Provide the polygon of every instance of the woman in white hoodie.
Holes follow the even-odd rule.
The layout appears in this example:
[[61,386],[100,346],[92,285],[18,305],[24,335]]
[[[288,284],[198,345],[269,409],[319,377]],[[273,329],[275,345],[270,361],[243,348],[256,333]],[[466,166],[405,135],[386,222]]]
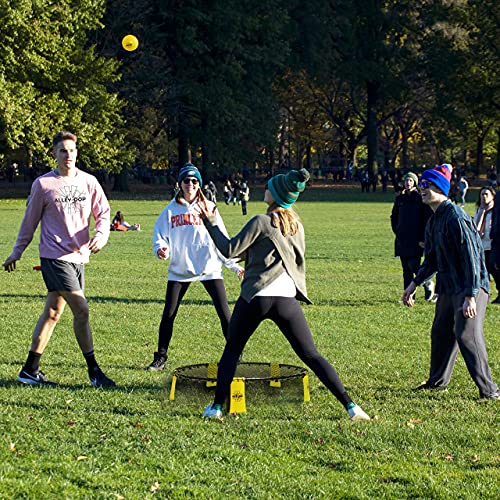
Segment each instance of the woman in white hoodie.
[[153,234],[153,252],[161,260],[170,259],[168,270],[168,279],[164,309],[159,328],[158,349],[154,354],[154,359],[147,369],[151,371],[163,370],[167,360],[167,353],[173,331],[173,324],[180,304],[191,282],[200,281],[210,295],[220,320],[223,335],[226,339],[231,315],[228,304],[222,274],[222,264],[241,277],[244,271],[233,259],[226,259],[219,253],[199,216],[198,204],[202,202],[212,207],[218,219],[218,224],[225,229],[222,219],[214,204],[206,199],[202,192],[202,179],[199,171],[192,163],[187,163],[179,172],[178,181],[180,189],[176,196],[161,213],[155,224]]

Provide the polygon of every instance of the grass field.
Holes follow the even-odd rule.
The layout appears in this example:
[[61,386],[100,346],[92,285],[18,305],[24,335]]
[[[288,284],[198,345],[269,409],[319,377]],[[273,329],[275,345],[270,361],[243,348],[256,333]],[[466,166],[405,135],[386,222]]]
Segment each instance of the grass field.
[[[53,389],[20,386],[15,379],[28,351],[31,332],[42,309],[45,292],[41,274],[31,269],[38,264],[37,235],[13,274],[0,273],[1,334],[0,339],[0,498],[257,498],[347,498],[351,499],[404,498],[500,498],[499,404],[477,402],[478,393],[460,356],[448,392],[435,394],[416,393],[410,390],[428,376],[429,334],[434,305],[425,303],[420,289],[413,310],[401,306],[402,278],[399,261],[393,257],[393,239],[389,222],[393,194],[362,195],[356,191],[310,190],[296,206],[306,227],[309,296],[315,305],[303,307],[321,352],[334,364],[352,396],[375,420],[365,423],[350,423],[343,408],[310,373],[311,402],[303,403],[300,383],[292,381],[275,390],[258,383],[247,384],[247,414],[208,422],[199,415],[213,397],[213,390],[193,383],[178,383],[175,402],[168,401],[172,368],[194,363],[217,361],[224,346],[216,315],[202,286],[192,285],[177,317],[166,373],[149,373],[142,369],[153,359],[166,284],[166,265],[151,255],[152,225],[166,201],[111,201],[113,211],[122,210],[128,221],[141,223],[142,232],[112,233],[107,247],[86,266],[86,291],[89,298],[97,358],[104,370],[119,384],[114,391],[95,390],[89,385],[84,362],[73,335],[71,313],[66,311],[42,359],[42,369],[61,386]],[[301,364],[275,326],[265,322],[245,349],[245,360]],[[1,231],[0,254],[2,261],[10,254],[23,213],[24,199],[0,200]],[[500,381],[500,306],[488,305],[485,332],[494,379]],[[231,235],[246,221],[238,207],[219,207]],[[238,295],[238,279],[228,271],[226,285],[231,308]],[[256,192],[248,208],[251,216],[264,208]]]

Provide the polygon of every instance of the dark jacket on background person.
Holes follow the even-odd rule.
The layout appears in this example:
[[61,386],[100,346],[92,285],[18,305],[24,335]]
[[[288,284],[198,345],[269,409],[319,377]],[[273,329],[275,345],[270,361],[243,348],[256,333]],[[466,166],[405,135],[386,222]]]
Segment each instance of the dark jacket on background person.
[[500,269],[500,192],[497,192],[493,211],[491,228],[490,232],[491,246],[491,261],[495,265],[497,269]]
[[391,227],[396,237],[395,242],[395,257],[421,257],[423,253],[423,249],[418,242],[423,242],[425,237],[425,228],[428,220],[432,214],[432,210],[422,202],[421,196],[417,190],[407,191],[405,190],[396,197],[391,214]]

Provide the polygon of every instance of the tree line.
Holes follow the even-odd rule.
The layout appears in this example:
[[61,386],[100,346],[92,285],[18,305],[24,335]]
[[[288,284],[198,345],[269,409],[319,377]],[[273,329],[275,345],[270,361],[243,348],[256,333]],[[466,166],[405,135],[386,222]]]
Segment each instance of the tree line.
[[[31,167],[48,162],[50,140],[55,130],[72,129],[80,136],[80,162],[84,167],[118,173],[126,167],[142,165],[160,169],[172,168],[189,160],[215,172],[256,165],[262,168],[364,165],[373,174],[379,167],[408,169],[449,161],[480,174],[494,163],[500,172],[499,78],[498,71],[500,4],[493,0],[415,0],[409,3],[392,0],[149,0],[57,0],[0,0],[0,160],[3,166],[16,159]],[[121,38],[131,32],[141,42],[137,50],[127,53],[121,46]]]

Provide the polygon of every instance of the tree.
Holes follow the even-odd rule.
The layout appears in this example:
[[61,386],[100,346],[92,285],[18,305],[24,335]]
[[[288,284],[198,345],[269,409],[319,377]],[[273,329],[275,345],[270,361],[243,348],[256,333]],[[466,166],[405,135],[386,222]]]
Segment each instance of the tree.
[[[128,119],[177,141],[177,162],[182,163],[198,153],[204,166],[231,165],[256,160],[260,149],[274,140],[276,134],[278,110],[272,88],[274,76],[281,67],[287,54],[287,43],[282,34],[287,18],[283,0],[267,0],[265,7],[252,1],[221,0],[212,2],[171,0],[146,2],[139,0],[130,2],[129,21],[119,14],[124,10],[123,2],[109,1],[106,17],[113,33],[126,34],[125,29],[133,30],[143,42],[142,48],[130,57],[122,55],[124,63],[124,79],[118,90],[130,103]],[[158,144],[153,145],[150,140],[148,144],[158,153]],[[102,43],[104,51],[110,43]]]
[[115,61],[98,56],[92,46],[88,44],[87,35],[89,31],[102,27],[98,19],[103,15],[105,1],[98,0],[81,0],[76,7],[68,0],[61,0],[56,3],[43,0],[36,2],[20,0],[16,3],[0,0],[0,42],[3,49],[0,54],[0,141],[6,149],[24,148],[26,161],[29,167],[35,155],[47,163],[50,141],[56,131],[69,128],[80,136],[81,154],[78,161],[87,168],[96,169],[118,170],[126,154],[123,141],[122,122],[120,111],[123,105],[116,94],[108,92],[107,84],[119,78],[118,67]]

